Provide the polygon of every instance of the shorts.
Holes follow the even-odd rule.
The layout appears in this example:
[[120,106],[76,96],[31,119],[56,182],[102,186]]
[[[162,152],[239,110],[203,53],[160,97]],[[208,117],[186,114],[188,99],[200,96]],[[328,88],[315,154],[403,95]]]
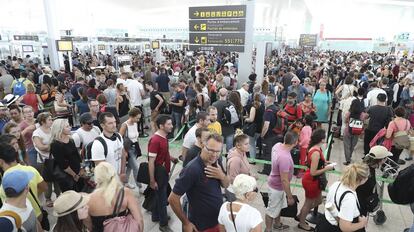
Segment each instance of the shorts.
[[288,207],[286,193],[282,190],[277,190],[269,187],[269,199],[268,206],[266,209],[266,215],[270,216],[271,218],[275,218],[279,216],[282,209]]
[[155,122],[157,118],[160,113],[158,111],[152,110],[151,113],[151,122]]

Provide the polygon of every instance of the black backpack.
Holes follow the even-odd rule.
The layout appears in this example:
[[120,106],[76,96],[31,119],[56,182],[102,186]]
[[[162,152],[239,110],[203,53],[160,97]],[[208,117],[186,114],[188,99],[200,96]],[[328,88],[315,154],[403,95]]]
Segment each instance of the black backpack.
[[399,204],[409,204],[414,202],[414,163],[406,168],[400,171],[394,181],[394,182],[388,185],[388,191],[390,198],[394,203]]
[[[102,145],[104,149],[104,155],[106,159],[108,152],[108,148],[105,139],[101,136],[99,136],[92,141],[93,142],[88,143],[85,147],[85,151],[84,158],[86,163],[90,162],[90,164],[93,168],[95,162],[91,161],[92,157],[92,151],[91,153],[92,146],[95,141],[99,141]],[[116,133],[117,140],[121,141],[121,137],[119,133]]]
[[387,104],[388,106],[392,104],[393,100],[394,93],[393,88],[393,86],[390,87],[387,87],[382,89],[386,92],[387,96]]

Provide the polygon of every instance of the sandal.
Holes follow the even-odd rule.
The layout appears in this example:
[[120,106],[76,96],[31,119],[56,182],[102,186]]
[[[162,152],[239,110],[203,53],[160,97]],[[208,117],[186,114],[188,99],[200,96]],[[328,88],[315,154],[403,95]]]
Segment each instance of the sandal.
[[303,227],[299,224],[298,223],[298,228],[305,231],[315,231],[315,228],[314,228],[310,226],[309,229],[307,229]]

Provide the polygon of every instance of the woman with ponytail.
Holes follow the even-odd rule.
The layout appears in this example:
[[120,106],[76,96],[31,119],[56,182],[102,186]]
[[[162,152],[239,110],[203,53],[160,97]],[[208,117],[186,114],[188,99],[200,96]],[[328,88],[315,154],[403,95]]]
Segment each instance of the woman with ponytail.
[[143,231],[143,218],[141,212],[140,205],[136,199],[133,192],[127,188],[123,188],[122,184],[114,168],[108,162],[101,162],[96,167],[94,171],[95,177],[95,181],[97,184],[96,190],[90,195],[90,199],[88,203],[89,209],[89,215],[91,215],[93,232],[103,232],[104,228],[104,221],[113,217],[113,212],[118,195],[123,190],[125,195],[124,196],[118,216],[124,216],[131,214],[136,221],[141,225],[141,231]]
[[364,184],[367,180],[370,174],[368,166],[366,164],[354,163],[346,167],[342,175],[341,180],[334,183],[329,189],[326,200],[325,207],[325,214],[317,224],[315,231],[325,232],[326,231],[334,232],[347,231],[354,231],[363,232],[368,222],[368,218],[364,216],[361,216],[359,203],[356,192],[357,187]]

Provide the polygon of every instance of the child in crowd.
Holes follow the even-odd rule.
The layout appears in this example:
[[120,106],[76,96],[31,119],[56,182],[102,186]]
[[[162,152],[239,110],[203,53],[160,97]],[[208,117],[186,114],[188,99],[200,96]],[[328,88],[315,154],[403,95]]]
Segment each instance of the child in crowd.
[[[301,128],[299,136],[299,141],[300,153],[299,164],[305,166],[307,151],[312,132],[313,119],[311,115],[306,115],[303,121],[305,123],[304,124],[303,128]],[[298,175],[298,177],[302,177],[303,175],[303,170],[301,169]]]

